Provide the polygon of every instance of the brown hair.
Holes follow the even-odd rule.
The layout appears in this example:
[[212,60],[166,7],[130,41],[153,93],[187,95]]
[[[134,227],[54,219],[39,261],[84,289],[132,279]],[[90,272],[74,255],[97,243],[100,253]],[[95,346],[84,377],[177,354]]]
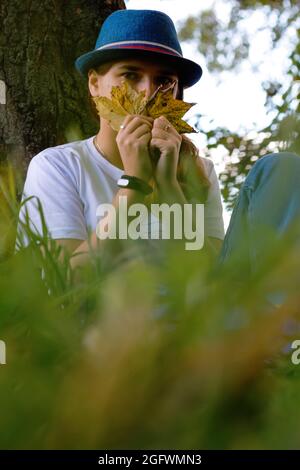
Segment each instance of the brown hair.
[[204,203],[207,198],[210,182],[202,159],[199,154],[199,150],[196,146],[186,135],[182,135],[182,141],[177,172],[177,178],[184,193],[187,200],[192,201],[193,200]]

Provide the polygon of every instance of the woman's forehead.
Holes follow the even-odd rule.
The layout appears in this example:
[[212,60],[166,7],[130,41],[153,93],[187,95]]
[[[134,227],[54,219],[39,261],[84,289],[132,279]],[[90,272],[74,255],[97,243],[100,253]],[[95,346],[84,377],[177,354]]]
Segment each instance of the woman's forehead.
[[111,68],[116,69],[129,68],[136,71],[149,71],[157,73],[166,74],[177,76],[178,74],[176,70],[172,67],[167,64],[164,64],[163,61],[153,61],[148,59],[140,58],[142,59],[132,58],[126,58],[128,59],[123,59],[113,63]]

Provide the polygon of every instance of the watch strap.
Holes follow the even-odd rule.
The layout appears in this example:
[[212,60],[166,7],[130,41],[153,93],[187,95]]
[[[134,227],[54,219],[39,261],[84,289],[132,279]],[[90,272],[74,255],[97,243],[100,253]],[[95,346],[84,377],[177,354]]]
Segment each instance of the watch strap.
[[117,183],[119,187],[134,189],[139,191],[146,195],[151,193],[153,192],[153,188],[147,183],[143,180],[137,177],[124,174],[118,179]]

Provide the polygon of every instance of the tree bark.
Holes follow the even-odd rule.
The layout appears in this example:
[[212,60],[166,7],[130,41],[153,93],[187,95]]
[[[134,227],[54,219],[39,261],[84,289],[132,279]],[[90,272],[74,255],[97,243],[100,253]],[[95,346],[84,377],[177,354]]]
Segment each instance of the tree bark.
[[77,57],[94,48],[99,29],[105,18],[113,11],[126,8],[123,0],[21,0],[2,0],[0,4],[0,160],[9,160],[15,165],[21,165],[24,172],[32,157],[43,149],[70,141],[88,137],[97,131],[97,123],[93,118],[89,104],[87,83],[75,69],[74,62]]

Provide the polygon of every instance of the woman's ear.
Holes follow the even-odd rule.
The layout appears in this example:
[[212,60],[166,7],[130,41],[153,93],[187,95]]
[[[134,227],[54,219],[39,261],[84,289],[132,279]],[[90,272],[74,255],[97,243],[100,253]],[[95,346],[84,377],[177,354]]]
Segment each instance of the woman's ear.
[[99,76],[95,70],[94,69],[90,69],[88,72],[88,84],[91,96],[98,96],[100,95]]

